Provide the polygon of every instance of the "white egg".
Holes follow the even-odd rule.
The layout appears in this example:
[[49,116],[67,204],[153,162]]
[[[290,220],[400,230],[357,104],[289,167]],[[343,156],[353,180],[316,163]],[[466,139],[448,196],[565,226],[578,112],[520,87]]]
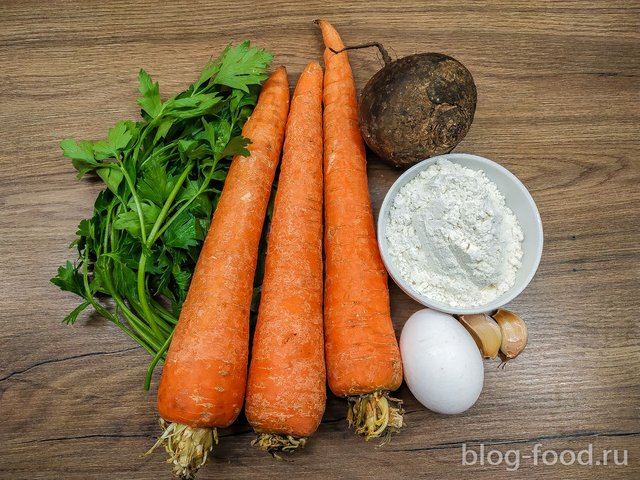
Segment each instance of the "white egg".
[[484,372],[482,357],[472,337],[462,325],[451,315],[428,309],[423,309],[413,314],[407,321],[401,333],[400,346],[404,371],[404,378],[409,389],[418,401],[430,410],[444,414],[457,414],[469,409],[477,400],[483,388]]

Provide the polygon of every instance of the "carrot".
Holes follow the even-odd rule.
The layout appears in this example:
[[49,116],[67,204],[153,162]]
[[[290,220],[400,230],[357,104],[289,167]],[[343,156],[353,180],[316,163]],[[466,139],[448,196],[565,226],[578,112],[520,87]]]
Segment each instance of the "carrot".
[[338,33],[327,21],[318,20],[325,46],[324,110],[325,254],[326,259],[325,304],[324,311],[327,371],[329,387],[335,395],[349,399],[348,422],[359,433],[364,434],[366,439],[383,435],[388,439],[388,434],[402,427],[401,401],[390,398],[388,392],[398,389],[402,381],[402,369],[399,349],[391,321],[387,275],[379,254],[368,190],[365,149],[358,125],[358,108],[354,81],[346,52],[335,54],[345,47]]
[[248,379],[245,412],[248,420],[259,436],[253,443],[276,456],[278,451],[290,451],[305,444],[306,438],[316,431],[324,411],[326,398],[322,303],[323,287],[322,242],[322,90],[323,72],[319,64],[314,62],[308,64],[301,75],[291,101],[291,108],[287,124],[281,169],[272,222],[268,242],[264,280],[253,345]]
[[203,465],[217,437],[216,427],[228,427],[237,417],[243,405],[247,373],[249,334],[249,316],[260,237],[283,139],[289,104],[289,94],[286,70],[280,66],[263,85],[255,110],[243,128],[243,135],[251,140],[249,157],[236,156],[233,160],[210,228],[199,257],[185,302],[168,351],[158,391],[158,409],[162,419],[171,422],[158,442],[163,442],[178,475],[189,478]]

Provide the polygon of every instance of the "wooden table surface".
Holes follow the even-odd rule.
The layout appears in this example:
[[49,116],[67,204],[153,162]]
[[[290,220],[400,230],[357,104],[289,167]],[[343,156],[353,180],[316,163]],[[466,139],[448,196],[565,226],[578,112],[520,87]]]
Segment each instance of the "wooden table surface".
[[[638,2],[468,2],[352,2],[194,2],[104,1],[76,2],[4,1],[0,14],[0,317],[0,479],[170,479],[161,451],[140,459],[159,432],[155,407],[156,376],[151,393],[141,389],[149,357],[111,324],[87,314],[73,327],[60,322],[78,301],[49,283],[57,267],[74,254],[67,249],[80,219],[89,216],[99,183],[78,179],[56,144],[62,137],[101,138],[119,118],[136,118],[137,71],[144,66],[159,82],[166,97],[191,83],[209,56],[218,54],[227,43],[249,39],[276,54],[275,64],[286,64],[293,85],[306,61],[321,59],[321,39],[312,19],[322,16],[332,21],[349,44],[380,40],[398,57],[421,51],[444,52],[461,60],[473,72],[478,88],[477,112],[472,128],[457,150],[486,156],[506,166],[524,182],[537,202],[545,229],[545,248],[539,271],[527,290],[509,305],[525,318],[531,334],[525,353],[504,370],[487,360],[484,392],[475,406],[460,416],[441,416],[423,409],[404,386],[398,391],[406,406],[406,429],[384,448],[366,444],[346,429],[344,401],[330,396],[318,435],[290,462],[277,462],[248,445],[253,436],[244,418],[222,433],[220,445],[199,478],[371,478],[640,478],[640,188],[640,49],[640,6]],[[399,172],[369,156],[370,189],[375,210]],[[350,55],[359,89],[381,64],[370,50]],[[396,331],[419,306],[391,285],[392,309]],[[594,466],[570,465],[571,452],[554,461],[554,454],[587,449],[592,445]],[[605,450],[617,449],[619,463],[627,452],[627,465],[595,464]],[[484,444],[484,464],[463,465],[463,447],[477,452]],[[511,462],[494,466],[501,456]],[[537,443],[538,461],[530,458]]]

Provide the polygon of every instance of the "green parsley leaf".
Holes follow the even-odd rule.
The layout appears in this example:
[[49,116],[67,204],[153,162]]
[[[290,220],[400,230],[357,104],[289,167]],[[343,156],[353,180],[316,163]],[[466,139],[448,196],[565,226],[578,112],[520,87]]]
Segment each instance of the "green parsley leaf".
[[116,195],[118,192],[118,188],[124,177],[121,170],[117,168],[109,167],[102,168],[98,168],[96,172],[98,175],[112,192]]
[[249,151],[246,147],[250,142],[250,140],[246,138],[242,137],[234,137],[228,142],[223,151],[221,155],[223,157],[240,155],[245,157],[250,155]]
[[85,301],[80,304],[75,308],[64,318],[63,322],[69,325],[75,324],[79,315],[83,311],[90,305],[90,301]]
[[[131,203],[129,206],[130,210],[123,212],[118,215],[113,223],[113,229],[127,230],[134,238],[141,238],[141,226],[138,213],[135,204]],[[157,205],[145,202],[140,205],[144,221],[146,231],[149,231],[158,217],[160,209]]]
[[72,160],[73,167],[78,171],[78,178],[82,177],[83,175],[92,171],[99,165],[99,162],[95,159],[93,151],[93,142],[85,141],[76,142],[74,139],[69,138],[62,140],[59,144],[63,151],[64,156]]
[[168,101],[165,106],[166,114],[177,118],[184,119],[199,117],[207,113],[214,113],[210,111],[222,101],[222,97],[215,94],[199,94],[193,96],[173,99]]
[[228,170],[216,170],[212,175],[212,179],[220,181],[224,181],[226,178],[228,172],[226,171]]
[[142,68],[139,73],[139,90],[142,96],[137,99],[137,103],[148,116],[153,119],[159,115],[162,109],[162,104],[159,92],[159,83],[154,83],[148,73]]
[[114,128],[109,129],[108,134],[108,142],[112,149],[116,152],[120,151],[126,148],[132,138],[132,134],[128,131],[127,122],[123,121],[119,121]]
[[99,140],[93,143],[93,154],[97,160],[103,160],[109,158],[113,158],[118,154],[113,149],[109,143],[103,140]]
[[94,227],[90,220],[84,218],[79,224],[78,228],[75,235],[91,238],[95,237],[94,236]]
[[177,218],[166,230],[163,235],[162,240],[166,247],[186,248],[194,246],[198,244],[196,222],[196,218],[190,213],[184,212],[177,217]]
[[165,165],[160,160],[154,160],[149,162],[145,165],[138,189],[141,196],[146,199],[161,207],[172,191],[177,180],[175,176],[171,176],[167,174]]
[[81,296],[84,296],[84,289],[82,277],[77,270],[71,263],[70,261],[67,261],[65,265],[58,268],[57,275],[51,279],[51,282],[62,290],[71,292]]
[[157,143],[166,137],[170,129],[173,125],[175,120],[171,118],[165,118],[159,125],[154,139],[154,143]]
[[172,270],[173,277],[177,286],[178,286],[180,298],[183,299],[187,296],[186,295],[192,275],[189,271],[179,269],[176,264]]
[[249,93],[249,85],[258,85],[267,78],[265,71],[272,59],[272,55],[265,51],[257,48],[251,48],[248,41],[233,47],[227,47],[223,53],[221,62],[213,80],[213,84],[225,85]]

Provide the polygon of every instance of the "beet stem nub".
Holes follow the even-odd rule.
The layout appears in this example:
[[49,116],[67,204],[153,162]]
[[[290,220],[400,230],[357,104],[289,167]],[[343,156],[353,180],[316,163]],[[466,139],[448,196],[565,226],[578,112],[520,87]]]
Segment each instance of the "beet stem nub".
[[352,46],[347,46],[342,49],[338,50],[331,48],[328,49],[334,53],[334,54],[338,54],[348,50],[360,49],[365,48],[376,47],[380,52],[382,56],[385,66],[390,64],[393,61],[387,51],[381,43],[377,42],[370,42],[366,43]]

